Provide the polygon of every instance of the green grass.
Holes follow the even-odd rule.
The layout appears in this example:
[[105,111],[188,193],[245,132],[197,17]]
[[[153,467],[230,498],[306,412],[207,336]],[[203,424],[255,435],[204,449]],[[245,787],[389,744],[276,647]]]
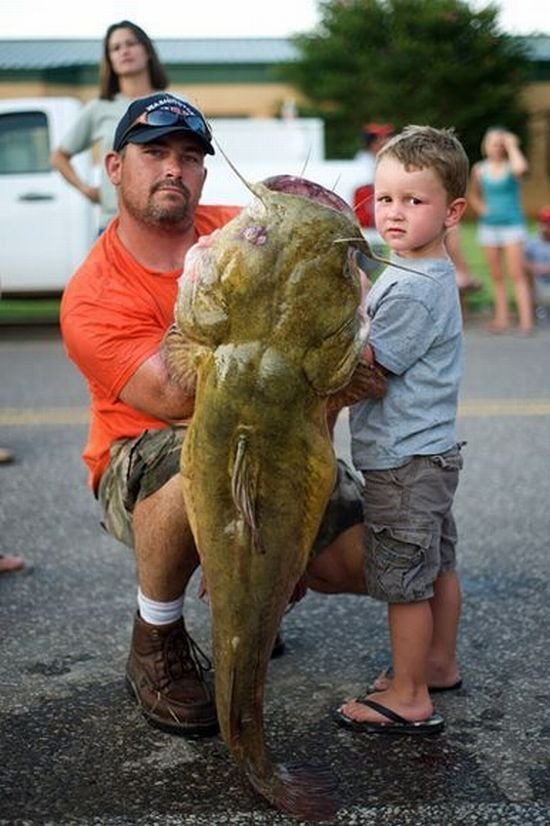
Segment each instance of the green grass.
[[483,285],[480,291],[467,295],[466,302],[469,311],[483,311],[489,309],[492,304],[492,293],[491,282],[485,262],[482,250],[479,246],[476,239],[477,223],[469,221],[463,221],[460,227],[460,237],[462,252],[475,278]]
[[29,324],[58,323],[59,315],[60,298],[37,298],[31,297],[14,299],[7,297],[0,299],[0,325],[5,324]]

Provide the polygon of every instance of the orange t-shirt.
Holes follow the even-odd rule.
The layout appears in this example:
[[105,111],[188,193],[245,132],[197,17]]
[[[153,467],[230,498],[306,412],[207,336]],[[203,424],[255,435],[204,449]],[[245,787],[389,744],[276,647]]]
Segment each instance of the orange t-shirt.
[[[145,430],[166,427],[166,423],[123,403],[119,398],[119,393],[141,364],[156,352],[167,329],[174,320],[174,311],[181,268],[167,273],[148,269],[135,261],[120,241],[117,233],[118,219],[114,219],[98,239],[86,259],[68,283],[62,299],[60,316],[61,328],[66,352],[87,380],[91,403],[91,420],[83,458],[90,471],[89,482],[95,492],[108,461],[111,442],[121,438],[137,436]],[[240,208],[225,206],[199,206],[195,218],[195,226],[199,236],[208,234],[226,223],[240,212]]]

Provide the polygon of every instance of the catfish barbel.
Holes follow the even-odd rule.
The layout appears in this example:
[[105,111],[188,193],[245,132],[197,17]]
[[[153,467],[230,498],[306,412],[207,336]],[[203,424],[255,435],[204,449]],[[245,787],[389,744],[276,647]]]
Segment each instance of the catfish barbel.
[[301,178],[279,176],[249,187],[256,197],[236,218],[189,249],[176,303],[176,333],[167,337],[168,361],[179,362],[179,373],[197,374],[195,412],[183,443],[181,467],[185,504],[201,562],[211,609],[217,715],[223,740],[255,789],[281,811],[296,817],[319,821],[334,816],[330,775],[312,767],[275,765],[265,746],[263,707],[266,674],[274,639],[294,588],[303,574],[336,478],[336,462],[327,423],[327,399],[349,384],[367,335],[360,311],[361,287],[354,249],[369,252],[352,209],[334,193]]

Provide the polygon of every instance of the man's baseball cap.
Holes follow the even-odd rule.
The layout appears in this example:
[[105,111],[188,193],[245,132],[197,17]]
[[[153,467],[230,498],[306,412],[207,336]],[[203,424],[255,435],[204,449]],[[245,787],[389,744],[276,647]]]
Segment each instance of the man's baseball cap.
[[386,123],[377,123],[371,122],[363,125],[362,130],[363,134],[376,136],[377,137],[385,137],[389,136],[393,134],[395,130],[392,124]]
[[546,223],[550,222],[550,206],[545,206],[540,209],[537,214],[537,220],[540,222]]
[[133,101],[119,122],[115,132],[113,147],[114,151],[119,152],[128,143],[146,144],[173,133],[184,133],[194,137],[206,154],[214,154],[211,131],[202,113],[182,98],[163,92],[159,92]]

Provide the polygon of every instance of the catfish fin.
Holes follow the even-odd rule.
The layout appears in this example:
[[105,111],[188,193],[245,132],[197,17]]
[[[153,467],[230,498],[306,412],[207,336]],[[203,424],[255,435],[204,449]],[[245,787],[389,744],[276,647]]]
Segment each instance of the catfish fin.
[[257,552],[264,553],[265,551],[257,522],[256,509],[256,479],[250,455],[250,449],[249,434],[245,432],[238,433],[234,462],[231,477],[231,484],[232,496],[235,506],[245,523],[250,528],[253,547]]
[[191,395],[195,395],[198,365],[204,355],[208,353],[209,349],[188,338],[176,325],[172,324],[168,329],[161,343],[161,352],[171,381],[179,385]]

